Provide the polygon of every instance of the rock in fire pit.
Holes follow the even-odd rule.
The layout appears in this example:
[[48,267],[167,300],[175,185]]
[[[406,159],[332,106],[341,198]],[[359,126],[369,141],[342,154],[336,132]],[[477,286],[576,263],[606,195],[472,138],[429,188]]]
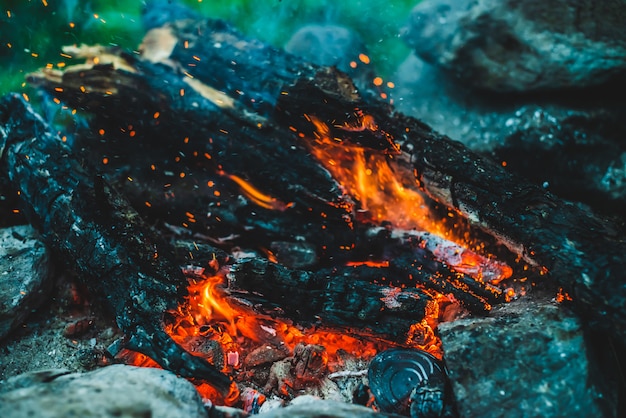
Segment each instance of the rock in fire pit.
[[447,365],[460,416],[471,417],[493,417],[505,415],[511,417],[613,416],[617,402],[617,379],[611,383],[611,373],[599,380],[592,370],[597,370],[598,365],[591,349],[593,343],[585,341],[579,320],[566,309],[551,302],[521,300],[495,310],[492,316],[485,318],[469,318],[439,325]]
[[24,374],[9,380],[3,385],[0,395],[0,408],[3,412],[3,417],[8,418],[29,416],[46,417],[78,416],[83,417],[158,417],[179,418],[207,417],[201,398],[192,384],[170,372],[158,369],[115,365],[84,374],[69,372],[65,370],[53,370]]

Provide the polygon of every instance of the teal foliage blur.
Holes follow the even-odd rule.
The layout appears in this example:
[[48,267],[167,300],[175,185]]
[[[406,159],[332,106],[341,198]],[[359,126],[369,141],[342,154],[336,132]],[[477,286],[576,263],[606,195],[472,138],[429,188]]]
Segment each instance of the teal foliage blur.
[[[27,73],[51,64],[55,69],[67,61],[61,54],[62,45],[87,44],[118,45],[131,50],[137,48],[145,31],[141,23],[141,12],[145,2],[141,0],[3,0],[0,4],[0,94],[14,90],[21,91],[28,88],[24,85],[24,77]],[[399,38],[398,33],[407,20],[411,9],[420,0],[331,0],[179,0],[207,17],[221,18],[232,23],[244,33],[282,48],[293,32],[306,23],[329,23],[340,24],[354,29],[364,40],[378,72],[385,77],[390,75],[410,51]]]

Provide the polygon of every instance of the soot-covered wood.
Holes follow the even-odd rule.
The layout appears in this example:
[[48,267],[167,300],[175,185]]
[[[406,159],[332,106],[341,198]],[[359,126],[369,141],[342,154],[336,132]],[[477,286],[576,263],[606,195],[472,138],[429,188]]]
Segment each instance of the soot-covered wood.
[[313,321],[317,317],[321,318],[325,324],[367,330],[399,342],[405,342],[410,326],[426,317],[427,304],[432,303],[429,295],[417,288],[400,289],[371,283],[382,278],[384,273],[368,267],[348,267],[314,272],[290,270],[277,264],[261,259],[251,259],[232,266],[230,274],[230,286],[235,289],[253,289],[261,295],[261,301],[274,303],[285,311],[288,317],[298,320]]
[[[245,38],[223,23],[210,20],[189,20],[176,22],[149,32],[139,57],[109,50],[75,52],[91,58],[98,56],[100,64],[74,71],[70,66],[63,74],[47,71],[31,79],[71,105],[93,112],[96,116],[92,126],[112,132],[129,131],[129,124],[147,140],[156,141],[161,147],[189,137],[189,155],[209,153],[211,158],[208,163],[214,174],[221,171],[242,177],[283,202],[295,202],[281,213],[280,219],[298,219],[304,214],[324,217],[296,228],[296,235],[310,238],[314,234],[321,250],[331,254],[353,241],[353,204],[341,192],[325,170],[310,164],[307,139],[314,137],[311,115],[327,124],[330,137],[341,143],[358,144],[375,152],[385,153],[392,166],[415,174],[416,185],[437,201],[464,214],[474,226],[483,229],[529,263],[545,269],[573,298],[574,308],[592,323],[626,344],[626,289],[623,285],[626,268],[624,234],[616,224],[595,215],[584,208],[565,202],[470,151],[461,144],[438,134],[417,120],[394,112],[388,104],[361,97],[348,78],[332,69],[315,67],[283,52]],[[337,127],[355,124],[364,114],[373,117],[372,129],[349,131]],[[307,177],[299,170],[283,170],[287,161],[291,167],[306,167]],[[272,230],[260,223],[251,227],[266,231]]]
[[[375,118],[379,130],[394,138],[401,151],[397,153],[387,148],[396,167],[414,171],[418,185],[435,200],[462,213],[472,224],[493,236],[530,264],[543,268],[572,296],[575,309],[592,325],[604,330],[626,345],[626,288],[623,284],[625,279],[626,260],[623,256],[626,246],[623,228],[611,220],[598,216],[585,207],[567,202],[507,171],[497,164],[472,152],[460,143],[438,134],[418,120],[396,113],[389,113],[387,109],[374,102],[352,104],[350,100],[338,98],[335,94],[329,99],[321,86],[330,75],[321,71],[314,80],[300,81],[279,103],[286,111],[292,124],[302,129],[311,129],[307,117],[297,116],[323,114],[326,120],[332,120],[330,136],[340,141],[355,142],[354,136],[334,127],[343,125],[345,119],[337,109],[348,109],[352,106]],[[359,143],[380,143],[380,133],[363,131],[358,139]],[[312,98],[316,93],[319,100],[297,100],[299,91]],[[330,103],[334,105],[321,107],[319,103]]]
[[105,299],[115,314],[119,326],[128,336],[127,346],[148,355],[165,368],[187,377],[205,379],[223,391],[229,388],[230,380],[202,358],[190,355],[167,335],[162,328],[165,310],[175,309],[184,296],[187,282],[181,271],[168,257],[169,247],[143,223],[138,214],[122,196],[111,190],[93,168],[82,163],[21,97],[16,94],[4,97],[0,103],[0,166],[2,174],[10,180],[14,188],[20,191],[30,222],[38,227],[46,241],[80,276],[91,291]]
[[[112,190],[91,165],[82,161],[47,125],[19,95],[10,95],[0,102],[1,164],[2,172],[15,188],[20,188],[29,221],[39,227],[48,243],[75,269],[94,295],[106,300],[116,315],[119,326],[127,335],[125,346],[150,356],[164,367],[188,377],[205,379],[224,389],[229,381],[205,361],[186,352],[161,329],[163,313],[176,308],[183,296],[186,281],[176,264],[216,262],[230,271],[230,291],[245,291],[250,301],[270,307],[277,304],[290,317],[307,322],[322,322],[326,325],[367,330],[401,343],[405,341],[411,325],[424,319],[435,302],[427,292],[410,286],[420,282],[426,288],[452,294],[472,312],[483,313],[500,296],[478,286],[476,294],[454,283],[464,277],[448,270],[427,251],[416,246],[398,244],[384,233],[369,238],[369,246],[391,249],[394,245],[399,246],[394,252],[397,256],[388,267],[342,266],[312,271],[290,269],[260,258],[237,260],[231,258],[224,252],[206,244],[180,241],[172,248],[144,222],[123,197]],[[423,269],[407,271],[407,265],[418,262]],[[191,251],[195,254],[194,259],[186,259]]]

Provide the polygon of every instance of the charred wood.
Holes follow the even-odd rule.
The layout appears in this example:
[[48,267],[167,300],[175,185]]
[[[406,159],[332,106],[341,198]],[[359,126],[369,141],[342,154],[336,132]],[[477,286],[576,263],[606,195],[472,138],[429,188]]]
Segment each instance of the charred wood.
[[230,268],[229,288],[247,290],[254,289],[254,294],[259,294],[262,300],[276,304],[282,308],[288,316],[303,321],[314,321],[319,317],[324,324],[351,328],[368,329],[379,335],[385,335],[398,342],[404,341],[411,325],[425,318],[429,303],[433,303],[429,295],[418,288],[403,289],[373,284],[373,282],[382,280],[384,273],[375,268],[364,266],[339,268],[314,272],[291,270],[263,259],[250,259],[236,263]]
[[30,222],[40,230],[48,245],[55,250],[77,271],[94,294],[102,296],[116,315],[117,322],[128,338],[128,347],[150,356],[163,367],[191,378],[205,379],[222,390],[229,390],[230,380],[202,358],[192,356],[170,338],[161,327],[165,310],[175,309],[185,294],[186,280],[179,268],[168,258],[169,246],[146,226],[124,198],[109,187],[90,166],[82,164],[23,99],[16,94],[7,96],[0,101],[0,170],[21,193]]
[[320,323],[325,326],[367,330],[381,336],[385,336],[399,343],[405,342],[412,325],[425,319],[427,315],[436,311],[434,299],[428,289],[454,295],[464,307],[475,313],[484,314],[488,309],[485,300],[442,279],[429,279],[430,275],[424,270],[413,269],[414,276],[410,277],[406,273],[390,267],[375,267],[364,264],[350,265],[311,271],[290,269],[261,257],[236,259],[209,244],[180,239],[176,239],[173,244],[177,251],[176,258],[180,264],[192,265],[204,269],[206,275],[227,271],[225,288],[230,295],[253,305],[262,312],[272,312],[303,323]]
[[[63,72],[47,71],[30,77],[31,81],[46,88],[63,85],[62,89],[52,88],[53,94],[74,107],[91,112],[93,117],[91,142],[84,141],[77,146],[92,151],[92,161],[99,161],[106,155],[111,163],[120,155],[128,155],[117,166],[101,167],[106,177],[132,200],[135,208],[158,219],[164,214],[178,225],[185,223],[192,229],[215,238],[237,235],[241,232],[265,246],[276,240],[291,241],[302,238],[315,246],[319,256],[333,255],[354,242],[352,203],[326,170],[311,158],[305,146],[295,141],[293,129],[273,123],[277,98],[286,91],[280,90],[302,76],[314,75],[317,68],[281,51],[254,40],[247,40],[225,23],[211,20],[191,21],[187,20],[150,31],[145,37],[141,59],[115,48],[87,47],[68,50],[73,56],[87,58],[90,65]],[[187,175],[183,180],[155,177],[155,173],[135,169],[140,163],[142,167],[158,166],[156,171]],[[195,213],[194,226],[186,221],[186,214]],[[208,42],[216,47],[207,55],[203,52]],[[242,191],[242,181],[251,187],[253,192]],[[148,156],[151,161],[129,161],[142,156]],[[278,73],[264,71],[269,62]],[[97,147],[101,138],[107,139],[105,147]],[[195,193],[192,199],[180,198],[184,194]],[[282,169],[286,165],[299,169]]]
[[373,228],[359,234],[361,241],[356,247],[357,252],[363,248],[369,249],[368,256],[364,261],[375,260],[383,264],[379,269],[392,285],[405,287],[418,285],[443,294],[451,295],[473,314],[485,314],[491,309],[491,305],[505,302],[505,296],[501,289],[455,270],[436,257],[430,250],[423,245],[424,239],[428,239],[429,233],[415,234],[406,233],[399,237],[393,235],[395,231],[382,228]]
[[[198,153],[208,152],[213,158],[211,171],[222,171],[246,179],[284,203],[295,202],[282,213],[324,215],[322,225],[329,233],[320,246],[333,250],[353,244],[353,205],[325,170],[310,163],[316,128],[311,122],[312,117],[324,122],[329,131],[324,134],[339,144],[355,145],[383,155],[394,170],[411,174],[413,184],[438,202],[465,216],[473,226],[486,232],[505,245],[517,256],[547,273],[573,297],[573,306],[588,320],[626,344],[626,289],[623,285],[626,243],[620,226],[599,217],[585,208],[568,203],[508,172],[502,167],[471,152],[461,144],[438,134],[419,121],[394,112],[387,104],[362,98],[347,76],[332,69],[308,65],[285,53],[246,39],[222,22],[207,21],[180,21],[149,32],[139,57],[105,49],[73,51],[88,57],[98,57],[100,62],[59,73],[47,71],[31,79],[70,104],[104,116],[96,118],[94,127],[118,131],[132,125],[153,133],[162,142],[176,135],[203,144]],[[287,160],[291,167],[303,166],[308,176],[302,176],[299,170],[281,170]],[[297,230],[306,236],[311,225]],[[341,129],[361,123],[361,129]],[[369,116],[367,127],[363,122],[363,115]]]
[[[375,103],[356,102],[350,97],[341,98],[336,92],[329,95],[318,85],[327,84],[327,77],[336,77],[328,72],[320,72],[317,77],[323,80],[302,81],[279,103],[291,121],[298,115],[317,115],[322,111],[324,120],[334,120],[329,136],[348,143],[373,144],[380,143],[380,132],[361,132],[356,140],[350,133],[334,127],[345,123],[345,116],[332,118],[331,114],[345,115],[355,108],[375,118],[379,130],[392,137],[400,147],[400,152],[395,152],[390,145],[386,148],[391,163],[399,170],[414,172],[417,185],[438,202],[456,210],[464,216],[475,226],[491,235],[531,265],[544,269],[573,299],[572,307],[593,326],[597,326],[626,345],[626,289],[623,285],[626,268],[623,255],[626,250],[623,227],[610,219],[601,217],[587,208],[563,200],[543,189],[507,171],[499,165],[469,150],[462,144],[438,134],[418,120],[396,113],[391,113]],[[309,117],[300,117],[297,127],[310,130]],[[306,92],[308,98],[318,96],[318,100],[298,101],[299,92]],[[328,105],[330,101],[335,109],[331,110]]]

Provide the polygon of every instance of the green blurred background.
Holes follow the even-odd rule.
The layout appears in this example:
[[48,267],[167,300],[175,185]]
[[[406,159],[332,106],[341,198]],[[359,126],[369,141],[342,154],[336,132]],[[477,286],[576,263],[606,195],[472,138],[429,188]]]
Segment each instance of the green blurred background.
[[[146,2],[139,0],[2,0],[0,19],[0,93],[29,90],[23,82],[25,74],[50,64],[56,67],[65,60],[60,54],[62,45],[79,44],[114,44],[130,49],[136,49],[144,33],[141,21],[141,11]],[[410,51],[398,37],[399,30],[407,20],[411,9],[420,0],[333,0],[178,0],[184,4],[208,17],[222,18],[232,23],[245,34],[281,47],[298,28],[307,23],[335,23],[354,29],[363,39],[378,73],[385,78],[389,78]]]

